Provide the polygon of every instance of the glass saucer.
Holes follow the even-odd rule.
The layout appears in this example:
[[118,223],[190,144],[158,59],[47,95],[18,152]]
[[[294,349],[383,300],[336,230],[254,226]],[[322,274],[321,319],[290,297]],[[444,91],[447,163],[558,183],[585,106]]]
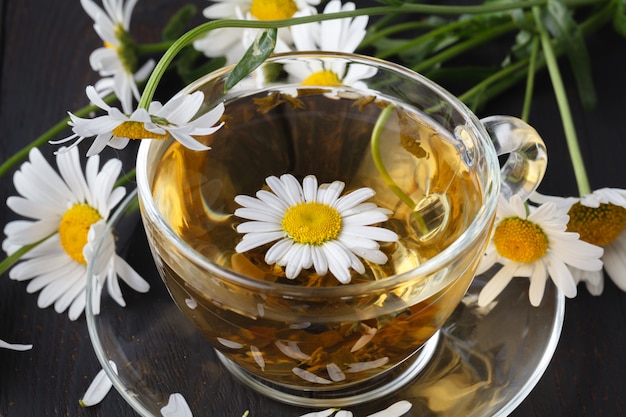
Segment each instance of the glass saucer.
[[[244,385],[226,369],[208,342],[186,320],[171,299],[155,268],[137,209],[134,191],[116,211],[109,223],[116,237],[117,252],[151,284],[150,292],[143,294],[137,293],[121,284],[127,307],[121,307],[103,290],[99,314],[93,315],[91,300],[92,286],[89,278],[86,314],[89,334],[98,359],[117,390],[136,412],[145,417],[162,416],[161,409],[167,405],[171,394],[180,393],[186,400],[194,416],[241,417],[247,410],[250,417],[297,417],[312,410],[286,404],[257,393]],[[442,329],[432,357],[419,374],[388,397],[345,408],[353,412],[355,417],[362,417],[384,409],[397,401],[406,400],[413,404],[408,416],[506,416],[516,408],[535,386],[549,364],[558,342],[564,318],[564,298],[552,285],[548,285],[541,305],[533,308],[528,301],[528,280],[514,279],[495,302],[483,308],[477,306],[477,295],[489,277],[478,275],[459,306]],[[116,363],[116,374],[109,361]]]

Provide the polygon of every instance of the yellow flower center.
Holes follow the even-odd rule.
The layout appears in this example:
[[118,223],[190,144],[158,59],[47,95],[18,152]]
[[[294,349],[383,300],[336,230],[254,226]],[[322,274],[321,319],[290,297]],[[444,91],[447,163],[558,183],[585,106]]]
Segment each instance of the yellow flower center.
[[84,265],[88,264],[83,254],[83,249],[88,241],[88,233],[91,225],[102,219],[99,213],[93,208],[86,204],[77,204],[66,211],[60,223],[59,230],[60,243],[67,255],[75,261]]
[[500,221],[495,230],[493,239],[495,247],[500,255],[519,263],[529,263],[538,260],[544,256],[549,247],[549,241],[544,231],[536,224],[528,220],[517,217],[509,217]]
[[251,15],[260,20],[277,20],[291,18],[298,10],[294,0],[252,0],[250,11]]
[[310,74],[306,79],[301,82],[301,85],[310,86],[325,86],[336,87],[342,85],[341,81],[336,73],[332,71],[328,70],[324,70]]
[[622,232],[626,227],[626,209],[620,206],[610,204],[601,204],[596,208],[589,207],[582,205],[580,202],[573,205],[568,212],[570,219],[568,223],[567,230],[572,232],[576,232],[580,234],[580,239],[589,243],[599,246],[605,246],[613,242]]
[[165,134],[159,134],[146,130],[143,122],[130,121],[126,121],[121,124],[115,128],[112,132],[114,136],[118,137],[122,137],[132,139],[163,139],[168,136]]
[[287,208],[281,223],[282,228],[296,242],[301,244],[320,245],[326,242],[337,238],[341,229],[342,221],[342,217],[336,209],[328,205],[316,202],[302,203]]

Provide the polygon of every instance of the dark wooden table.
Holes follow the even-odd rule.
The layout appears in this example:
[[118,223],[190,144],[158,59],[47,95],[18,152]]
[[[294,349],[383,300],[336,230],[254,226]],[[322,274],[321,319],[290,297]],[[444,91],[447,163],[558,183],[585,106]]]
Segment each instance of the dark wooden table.
[[[0,160],[4,160],[65,116],[65,111],[79,108],[85,104],[84,86],[96,82],[97,76],[89,67],[88,56],[99,44],[90,20],[76,1],[1,0],[0,5],[1,33]],[[81,408],[77,402],[100,367],[90,343],[84,316],[72,323],[65,314],[56,314],[52,308],[38,309],[36,300],[38,294],[27,294],[25,283],[11,281],[6,273],[0,280],[0,339],[17,343],[33,343],[33,350],[21,352],[0,349],[0,417],[83,416],[132,416],[137,415],[114,390],[99,405],[88,409]],[[604,294],[593,297],[581,285],[578,297],[567,301],[565,322],[561,338],[552,362],[534,390],[512,415],[517,417],[592,416],[626,416],[626,393],[622,385],[626,372],[626,296],[607,279]],[[600,105],[594,111],[584,111],[577,103],[570,73],[565,72],[577,127],[592,187],[626,187],[626,76],[626,40],[617,36],[610,30],[604,30],[588,40]],[[538,78],[536,97],[530,120],[548,143],[550,160],[547,177],[539,190],[547,194],[577,195],[555,101],[547,76],[543,74]],[[168,18],[180,5],[170,0],[139,1],[131,26],[134,35],[141,41],[154,41]],[[499,113],[520,115],[524,89],[516,88],[490,103],[479,116]],[[4,200],[15,192],[10,174],[0,181],[0,199]],[[15,216],[2,203],[0,210],[2,225]],[[50,156],[54,147],[45,147],[44,153]],[[122,155],[131,164],[132,154]],[[208,2],[198,0],[194,2],[202,7]]]

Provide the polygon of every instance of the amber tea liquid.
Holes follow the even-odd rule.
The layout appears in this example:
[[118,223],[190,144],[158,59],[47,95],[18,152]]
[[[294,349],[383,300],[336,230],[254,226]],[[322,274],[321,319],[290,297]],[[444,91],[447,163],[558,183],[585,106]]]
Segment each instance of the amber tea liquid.
[[[242,98],[226,103],[225,126],[209,138],[204,138],[213,149],[205,152],[192,152],[175,141],[161,156],[153,183],[153,197],[164,219],[187,245],[210,261],[212,267],[184,260],[163,241],[153,242],[161,274],[181,310],[224,356],[258,377],[286,386],[314,390],[325,390],[352,385],[399,364],[424,344],[445,321],[469,287],[482,247],[471,248],[451,265],[423,276],[411,276],[412,270],[450,245],[469,226],[481,206],[483,190],[457,150],[455,139],[424,115],[395,104],[381,135],[378,149],[371,149],[372,130],[383,108],[391,103],[379,99],[352,95],[348,97],[328,96],[319,90],[301,90],[297,98],[278,92]],[[346,183],[345,193],[361,187],[371,187],[377,192],[371,201],[394,212],[381,226],[394,230],[400,237],[398,242],[382,244],[381,249],[390,257],[387,265],[365,264],[367,271],[363,276],[352,271],[351,284],[340,284],[332,275],[318,276],[313,269],[301,273],[294,281],[285,278],[282,268],[264,263],[264,254],[271,244],[240,255],[233,250],[242,236],[235,227],[244,220],[234,216],[236,194],[253,195],[265,185],[265,177],[290,173],[300,179],[313,173],[320,184],[340,180]],[[373,152],[379,153],[386,171],[401,190],[415,203],[411,208],[394,193],[373,162]],[[407,276],[385,290],[348,293],[346,287],[358,287],[396,275]],[[284,284],[277,293],[269,287],[275,283]]]

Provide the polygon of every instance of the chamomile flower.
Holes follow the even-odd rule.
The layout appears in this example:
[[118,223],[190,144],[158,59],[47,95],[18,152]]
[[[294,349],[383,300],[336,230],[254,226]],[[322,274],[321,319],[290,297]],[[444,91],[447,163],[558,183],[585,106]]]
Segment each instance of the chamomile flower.
[[204,94],[198,91],[190,94],[184,94],[175,96],[164,105],[157,101],[152,102],[147,110],[142,108],[136,110],[129,116],[123,113],[118,109],[107,104],[99,97],[93,86],[88,86],[86,90],[87,95],[93,104],[106,111],[108,114],[91,119],[80,118],[70,113],[71,120],[68,124],[72,127],[73,135],[61,140],[50,142],[54,144],[64,143],[75,139],[74,146],[89,137],[96,137],[88,151],[87,156],[95,155],[102,151],[107,145],[117,149],[125,148],[130,139],[163,139],[170,135],[186,147],[195,150],[207,150],[211,148],[198,141],[196,137],[212,134],[220,128],[223,124],[217,124],[224,113],[224,105],[221,103],[211,110],[197,117],[203,103]]
[[[204,9],[202,14],[209,19],[221,19],[258,20],[279,20],[293,17],[298,13],[306,12],[310,14],[316,13],[315,6],[319,4],[321,0],[216,0],[214,4]],[[259,29],[235,28],[215,29],[193,43],[195,49],[202,52],[208,57],[226,57],[226,64],[232,64],[238,62],[252,43],[259,33]],[[279,28],[275,52],[287,52],[293,45],[290,28]]]
[[[21,247],[41,242],[21,257],[21,261],[10,270],[9,278],[19,281],[28,281],[27,292],[32,293],[40,291],[38,302],[40,309],[53,305],[58,314],[68,310],[69,318],[74,321],[82,314],[86,303],[87,263],[96,261],[85,250],[85,246],[99,237],[92,230],[94,225],[107,219],[113,207],[118,204],[125,194],[124,187],[113,187],[121,169],[121,161],[111,158],[99,170],[99,156],[88,158],[83,175],[78,149],[74,148],[58,153],[56,159],[59,173],[52,168],[37,148],[30,150],[29,158],[14,175],[14,184],[19,195],[7,198],[7,206],[18,214],[32,220],[15,220],[8,223],[4,230],[6,237],[1,247],[10,255]],[[102,286],[106,279],[114,299],[123,306],[123,300],[119,291],[118,276],[132,288],[141,292],[147,291],[150,285],[117,255],[112,259],[97,259],[99,265],[115,264],[114,273],[105,274],[100,280]],[[113,254],[104,252],[105,257]]]
[[[359,16],[354,18],[335,19],[298,25],[293,26],[291,30],[295,49],[299,51],[319,51],[352,53],[357,49],[365,36],[369,17],[367,16]],[[331,0],[324,8],[323,14],[328,14],[340,12],[352,11],[356,9],[355,3],[349,2],[342,5],[341,0]],[[306,15],[313,13],[301,12],[297,15]]]
[[[365,36],[369,16],[360,16],[355,18],[336,19],[292,26],[292,34],[296,51],[318,51],[351,53],[355,51]],[[365,86],[362,80],[370,78],[376,73],[376,69],[356,63],[347,64],[346,59],[337,59],[326,65],[313,59],[306,62],[292,63],[285,66],[285,71],[289,73],[292,81],[303,85],[326,86],[335,87],[345,85],[364,88]],[[355,4],[351,2],[343,4],[338,0],[332,0],[326,6],[323,13],[327,14],[355,10]]]
[[245,234],[235,249],[240,253],[277,241],[266,251],[265,260],[269,265],[274,264],[285,267],[286,278],[295,279],[303,269],[314,268],[317,274],[324,275],[329,271],[343,284],[351,281],[350,268],[362,274],[366,270],[357,255],[373,263],[380,264],[387,262],[387,256],[380,250],[377,241],[394,242],[399,238],[393,231],[371,225],[386,221],[390,212],[371,203],[363,203],[376,193],[370,188],[361,188],[340,197],[345,185],[342,181],[319,185],[314,175],[305,176],[302,186],[295,177],[289,174],[285,174],[280,177],[270,176],[265,180],[271,191],[261,190],[256,193],[256,198],[240,195],[234,200],[243,207],[235,210],[235,215],[251,221],[241,223],[236,230]]
[[94,29],[103,41],[104,46],[95,50],[90,56],[90,63],[94,71],[98,72],[103,78],[95,84],[95,88],[102,97],[114,92],[121,104],[122,109],[127,113],[131,113],[133,97],[137,100],[141,99],[136,82],[145,81],[155,65],[154,60],[150,60],[137,70],[137,56],[135,44],[129,34],[129,29],[132,12],[138,0],[129,0],[125,5],[123,0],[103,0],[103,8],[100,8],[93,0],[81,0],[81,5],[94,22]]
[[509,202],[501,195],[498,207],[495,227],[484,258],[481,262],[478,273],[482,273],[497,263],[503,265],[479,293],[478,303],[481,307],[487,305],[503,290],[513,277],[530,277],[529,299],[532,305],[538,306],[542,299],[548,275],[565,296],[571,298],[577,294],[576,282],[568,266],[574,267],[587,271],[599,271],[602,267],[601,257],[603,252],[602,248],[580,240],[578,234],[565,231],[569,217],[553,203],[546,203],[536,208],[529,207],[530,213],[526,212],[526,207],[519,196],[513,195]]
[[604,270],[594,271],[588,271],[570,267],[573,275],[577,282],[584,281],[589,292],[593,295],[600,295],[604,290],[604,271],[622,291],[626,291],[626,190],[610,188],[602,188],[580,198],[571,197],[567,198],[548,196],[535,193],[529,198],[533,201],[539,203],[552,202],[562,209],[568,212],[570,217],[567,227],[567,231],[579,233],[581,240],[604,248],[602,259],[604,266]]

